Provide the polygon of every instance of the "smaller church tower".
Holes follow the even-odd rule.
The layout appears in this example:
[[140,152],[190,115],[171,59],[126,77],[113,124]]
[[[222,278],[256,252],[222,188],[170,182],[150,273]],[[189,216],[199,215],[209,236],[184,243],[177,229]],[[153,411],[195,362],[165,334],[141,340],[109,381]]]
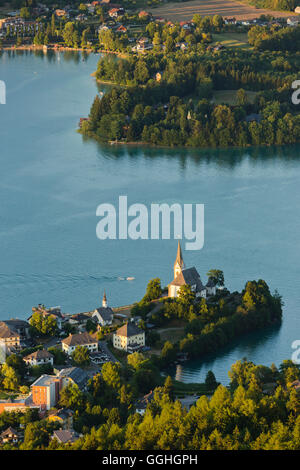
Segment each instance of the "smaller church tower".
[[175,280],[179,273],[180,274],[183,269],[185,269],[185,265],[182,256],[181,248],[179,240],[178,243],[177,254],[176,259],[174,265],[174,278]]
[[104,291],[102,302],[102,304],[103,308],[107,308],[108,304],[107,303],[107,299],[105,289]]

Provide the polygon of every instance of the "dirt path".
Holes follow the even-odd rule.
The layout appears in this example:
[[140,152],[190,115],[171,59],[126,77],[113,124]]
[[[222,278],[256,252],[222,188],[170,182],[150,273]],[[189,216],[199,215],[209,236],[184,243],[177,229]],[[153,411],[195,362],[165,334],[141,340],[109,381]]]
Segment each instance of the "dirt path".
[[275,17],[288,17],[296,14],[290,12],[274,11],[263,9],[258,9],[252,6],[241,3],[231,0],[194,0],[189,2],[179,3],[169,3],[152,10],[152,14],[155,16],[160,16],[174,22],[179,21],[191,20],[194,14],[199,14],[202,16],[209,16],[217,14],[226,17],[234,17],[239,20],[257,18],[263,14],[269,14]]

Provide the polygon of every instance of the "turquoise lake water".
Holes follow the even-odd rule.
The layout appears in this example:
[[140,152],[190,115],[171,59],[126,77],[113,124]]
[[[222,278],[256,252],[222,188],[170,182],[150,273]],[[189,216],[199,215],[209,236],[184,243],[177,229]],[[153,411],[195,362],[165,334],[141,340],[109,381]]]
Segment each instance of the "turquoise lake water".
[[[278,289],[284,300],[284,319],[281,327],[245,337],[215,356],[178,366],[171,374],[184,381],[202,381],[208,369],[212,369],[220,381],[227,382],[227,372],[233,362],[244,357],[266,365],[292,357],[291,343],[300,337],[300,255],[299,244],[300,170],[299,147],[240,150],[182,150],[102,146],[93,141],[85,141],[76,131],[79,118],[87,116],[92,101],[98,90],[91,73],[95,70],[99,55],[90,55],[83,61],[79,53],[48,54],[23,52],[13,53],[4,52],[0,57],[0,79],[5,81],[7,89],[7,105],[0,105],[0,159],[1,163],[0,182],[0,319],[12,317],[27,318],[33,305],[43,303],[49,306],[60,305],[65,312],[87,311],[99,306],[104,287],[111,307],[127,304],[142,298],[148,279],[159,276],[164,286],[171,280],[177,242],[173,240],[112,240],[100,241],[96,236],[96,208],[100,203],[109,202],[117,205],[119,195],[128,195],[128,203],[205,203],[205,242],[203,250],[182,252],[187,266],[196,266],[203,280],[211,267],[224,270],[226,284],[231,291],[241,289],[247,280],[265,278],[272,290]],[[121,280],[127,277],[135,277],[133,281]]]

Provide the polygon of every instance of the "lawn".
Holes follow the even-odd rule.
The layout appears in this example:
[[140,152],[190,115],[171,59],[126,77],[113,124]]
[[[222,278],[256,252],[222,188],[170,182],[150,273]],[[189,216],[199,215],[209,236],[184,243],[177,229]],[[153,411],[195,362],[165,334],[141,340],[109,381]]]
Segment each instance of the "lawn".
[[247,33],[237,33],[230,32],[226,33],[214,33],[213,36],[213,41],[214,41],[212,45],[214,46],[219,43],[226,47],[232,47],[244,49],[249,49],[250,47],[248,40]]
[[[237,98],[236,96],[237,90],[217,90],[219,91],[214,91],[214,94],[212,100],[213,103],[219,105],[217,104],[222,104],[224,103],[230,105],[237,105]],[[249,103],[253,103],[257,92],[247,91],[246,92]]]

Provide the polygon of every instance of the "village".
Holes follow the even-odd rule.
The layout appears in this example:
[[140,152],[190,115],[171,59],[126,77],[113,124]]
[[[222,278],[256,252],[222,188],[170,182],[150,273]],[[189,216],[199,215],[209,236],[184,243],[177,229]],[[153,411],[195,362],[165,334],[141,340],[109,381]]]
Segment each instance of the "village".
[[[144,54],[152,50],[166,50],[166,44],[160,41],[156,34],[153,38],[149,32],[155,26],[173,28],[179,25],[182,39],[175,44],[176,50],[187,51],[191,48],[193,42],[191,38],[196,28],[195,22],[191,19],[176,23],[145,10],[126,9],[118,3],[113,3],[108,0],[95,0],[90,3],[82,3],[77,6],[69,5],[59,8],[52,8],[42,3],[38,3],[34,8],[23,7],[19,10],[11,11],[0,11],[0,45],[5,48],[10,47],[43,47],[45,51],[51,49],[71,48],[97,52],[107,52],[133,54],[137,53]],[[253,26],[280,28],[288,26],[295,27],[300,23],[300,7],[297,7],[293,15],[275,18],[263,15],[250,19],[237,19],[233,17],[223,17],[223,26],[219,31],[226,32],[226,38],[220,38],[216,34],[214,45],[216,51],[223,49],[235,34],[244,35]],[[208,34],[206,41],[208,45],[212,42]],[[216,19],[222,17],[215,14]]]
[[[159,314],[163,299],[177,299],[183,286],[188,286],[197,300],[216,296],[217,289],[226,290],[222,282],[217,288],[218,280],[211,277],[204,286],[196,267],[186,268],[179,241],[173,270],[174,278],[168,286],[167,290],[163,290],[160,298],[152,301],[150,312],[145,315],[146,322],[138,315],[134,315],[135,305],[113,308],[109,306],[107,295],[103,292],[102,305],[91,312],[72,314],[64,314],[59,306],[47,308],[42,304],[32,308],[32,315],[26,320],[12,319],[0,321],[0,357],[4,379],[0,393],[0,412],[25,412],[29,410],[37,410],[40,416],[62,424],[61,429],[55,431],[54,437],[61,442],[73,442],[76,436],[72,426],[72,410],[58,408],[61,391],[70,384],[75,384],[81,391],[86,391],[88,381],[100,373],[104,364],[121,362],[129,355],[136,353],[158,353],[155,348],[147,345],[146,338],[161,331],[150,322],[153,313]],[[22,362],[26,370],[25,377],[19,387],[13,387],[15,379],[11,365],[18,360]],[[136,412],[142,414],[153,397],[152,390],[142,397],[135,404]],[[0,436],[0,442],[18,442],[19,434],[12,429],[7,429]],[[198,398],[194,394],[193,397],[181,397],[182,403],[189,406]],[[187,356],[183,354],[178,354],[175,363],[186,360]],[[173,328],[170,328],[171,337],[175,338]],[[152,280],[154,286],[157,280]],[[8,389],[15,388],[13,392]]]

